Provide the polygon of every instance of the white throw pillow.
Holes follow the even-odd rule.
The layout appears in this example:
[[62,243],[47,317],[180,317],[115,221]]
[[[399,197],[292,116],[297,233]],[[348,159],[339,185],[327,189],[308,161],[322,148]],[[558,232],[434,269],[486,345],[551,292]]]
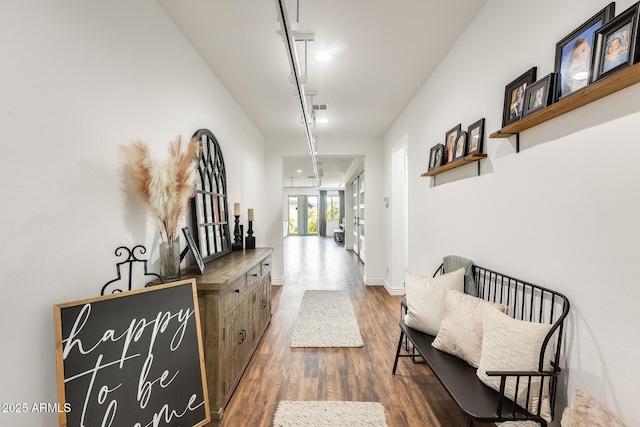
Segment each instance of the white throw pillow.
[[586,426],[599,427],[627,427],[624,423],[606,407],[589,394],[580,389],[576,389],[572,398],[570,406],[566,408],[563,413],[560,425],[563,427],[582,427]]
[[444,303],[447,290],[452,289],[462,292],[464,287],[464,269],[460,269],[453,272],[436,276],[435,278],[422,276],[407,272],[405,276],[405,285],[407,308],[407,313],[405,316],[405,323],[411,327],[431,335],[436,335],[440,327],[444,311]]
[[435,339],[431,345],[440,350],[457,356],[476,368],[479,366],[482,348],[483,334],[483,314],[485,307],[494,307],[504,313],[508,313],[508,307],[487,301],[477,297],[471,296],[455,290],[448,290],[446,294],[443,317],[440,328]]
[[[499,392],[500,385],[500,377],[486,375],[486,371],[537,371],[538,367],[540,351],[543,341],[552,325],[514,319],[491,306],[484,309],[482,351],[477,374],[481,381]],[[522,377],[518,389],[518,397],[516,402],[515,396],[516,386],[516,377],[508,377],[506,382],[505,396],[525,408],[528,379]],[[528,410],[533,413],[537,413],[540,384],[540,378],[532,378]],[[549,394],[549,379],[545,378],[540,416],[546,420],[551,421]],[[550,370],[550,359],[546,356],[543,370]],[[550,345],[546,348],[550,352]]]

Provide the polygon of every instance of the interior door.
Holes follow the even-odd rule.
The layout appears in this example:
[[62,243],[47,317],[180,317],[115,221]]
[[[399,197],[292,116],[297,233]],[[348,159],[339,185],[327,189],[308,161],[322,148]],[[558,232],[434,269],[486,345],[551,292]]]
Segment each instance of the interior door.
[[364,263],[365,256],[365,185],[364,172],[352,182],[353,194],[354,226],[353,235],[354,235],[353,246],[354,254],[355,252]]

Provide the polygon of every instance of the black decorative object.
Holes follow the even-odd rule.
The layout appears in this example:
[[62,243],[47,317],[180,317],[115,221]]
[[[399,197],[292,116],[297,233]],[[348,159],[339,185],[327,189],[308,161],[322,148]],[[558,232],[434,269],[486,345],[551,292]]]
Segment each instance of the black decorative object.
[[253,221],[249,220],[248,223],[248,227],[247,236],[245,239],[245,245],[246,249],[255,249],[255,237],[253,237],[253,230],[252,225]]
[[523,116],[527,116],[545,108],[553,103],[554,99],[554,92],[556,77],[556,73],[551,73],[526,88]]
[[[134,263],[138,263],[139,262],[143,264],[144,272],[144,276],[152,276],[155,278],[146,284],[147,287],[155,280],[159,279],[163,284],[164,282],[162,277],[155,273],[149,273],[147,270],[147,260],[139,258],[142,255],[146,253],[146,248],[140,244],[130,249],[124,246],[118,247],[115,251],[115,255],[118,257],[127,256],[126,260],[116,263],[117,275],[118,277],[108,282],[102,287],[100,295],[103,296],[108,286],[113,283],[118,281],[123,280],[121,273],[121,266],[124,264],[128,264],[128,286],[126,290],[128,291],[132,290],[133,268]],[[123,292],[123,290],[119,288],[115,288],[109,293],[114,294],[119,292]],[[137,250],[138,255],[135,254]]]
[[232,245],[232,250],[242,250],[243,248],[243,225],[240,225],[240,215],[234,215],[235,219],[234,238],[234,242]]
[[596,47],[591,78],[591,83],[613,74],[636,63],[639,59],[640,49],[638,49],[638,25],[640,10],[640,3],[636,3],[596,31],[594,44]]
[[595,49],[595,32],[615,16],[615,3],[612,2],[556,44],[556,52],[554,72],[558,74],[555,101],[585,88],[591,79],[593,53]]
[[524,97],[527,86],[535,82],[536,80],[537,67],[533,67],[506,86],[505,91],[503,114],[503,127],[504,127],[521,119],[524,107]]

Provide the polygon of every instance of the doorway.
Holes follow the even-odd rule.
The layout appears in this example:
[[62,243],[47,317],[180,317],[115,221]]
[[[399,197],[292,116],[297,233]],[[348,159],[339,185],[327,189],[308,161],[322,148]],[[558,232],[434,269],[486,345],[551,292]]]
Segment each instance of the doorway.
[[301,195],[297,196],[288,196],[288,235],[309,236],[314,235],[318,235],[318,196],[312,196]]

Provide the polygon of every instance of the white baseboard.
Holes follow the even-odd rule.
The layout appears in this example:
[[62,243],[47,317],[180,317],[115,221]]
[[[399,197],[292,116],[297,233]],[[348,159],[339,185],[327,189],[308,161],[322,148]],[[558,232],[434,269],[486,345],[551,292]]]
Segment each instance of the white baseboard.
[[274,285],[283,285],[284,283],[284,278],[276,278],[272,277],[271,280],[271,284]]
[[396,288],[398,287],[391,287],[388,282],[384,279],[384,285],[383,285],[387,291],[390,295],[397,295],[401,296],[405,295],[405,291],[404,287]]

